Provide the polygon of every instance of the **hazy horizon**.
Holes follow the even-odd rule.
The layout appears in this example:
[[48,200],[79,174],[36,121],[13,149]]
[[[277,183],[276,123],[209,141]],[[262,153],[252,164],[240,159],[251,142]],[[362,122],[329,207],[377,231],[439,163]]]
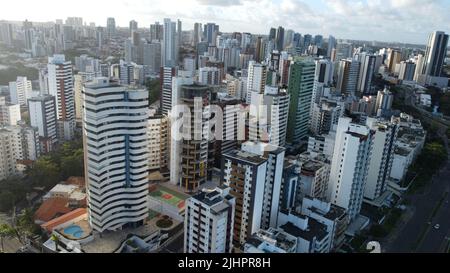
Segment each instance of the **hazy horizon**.
[[[326,38],[330,34],[338,38],[343,39],[413,44],[422,45],[426,44],[430,33],[438,30],[450,33],[450,0],[359,0],[327,0],[311,1],[289,0],[188,0],[182,1],[168,0],[162,1],[148,0],[110,1],[102,0],[94,1],[82,0],[74,1],[62,0],[57,2],[48,0],[35,1],[17,0],[12,2],[6,2],[0,12],[1,20],[18,21],[53,22],[57,19],[64,20],[68,17],[82,17],[87,24],[93,22],[97,25],[105,26],[108,17],[115,17],[117,27],[127,27],[130,20],[137,20],[139,28],[147,27],[156,21],[162,22],[163,18],[180,19],[183,23],[183,30],[191,30],[195,22],[205,23],[214,22],[220,25],[220,30],[224,32],[249,32],[255,34],[268,34],[270,28],[282,26],[286,29],[291,29],[302,34],[321,34]],[[65,7],[61,10],[58,6]]]

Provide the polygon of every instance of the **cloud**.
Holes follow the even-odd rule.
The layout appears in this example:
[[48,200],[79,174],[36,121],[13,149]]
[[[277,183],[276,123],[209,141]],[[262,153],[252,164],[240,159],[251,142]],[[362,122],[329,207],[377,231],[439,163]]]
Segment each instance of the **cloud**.
[[223,7],[232,6],[242,5],[243,0],[197,0],[198,3],[202,5],[215,6],[219,6]]
[[322,0],[318,1],[306,0],[154,0],[119,0],[112,6],[108,0],[62,0],[58,1],[67,8],[60,10],[54,15],[49,8],[54,4],[52,0],[31,1],[27,0],[16,0],[6,1],[0,10],[0,19],[13,20],[25,20],[48,21],[58,19],[64,19],[69,16],[82,16],[88,22],[94,22],[99,25],[106,25],[106,17],[115,17],[118,26],[128,26],[128,22],[133,19],[138,21],[140,27],[148,26],[155,21],[160,21],[164,18],[178,19],[182,20],[184,30],[192,29],[195,22],[205,23],[214,22],[220,25],[220,29],[225,32],[237,31],[258,34],[268,34],[270,27],[282,26],[304,34],[321,34],[325,36],[331,34],[338,38],[426,43],[428,34],[436,29],[450,33],[450,0]]

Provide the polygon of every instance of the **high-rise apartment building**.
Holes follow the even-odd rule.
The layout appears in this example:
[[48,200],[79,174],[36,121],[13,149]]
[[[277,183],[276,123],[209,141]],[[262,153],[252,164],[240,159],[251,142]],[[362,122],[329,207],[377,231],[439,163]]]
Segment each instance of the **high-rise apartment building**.
[[264,94],[264,89],[266,84],[267,70],[266,66],[262,64],[259,64],[254,61],[250,61],[249,64],[248,70],[247,85],[247,93],[246,102],[249,104],[253,103],[252,102],[252,94]]
[[374,55],[369,54],[365,54],[363,53],[360,57],[360,68],[358,80],[357,91],[364,95],[367,95],[371,93],[373,88],[372,87],[372,82],[374,75],[376,72],[376,63],[377,57]]
[[246,240],[253,234],[257,232],[261,227],[263,204],[264,189],[266,177],[267,164],[267,160],[255,154],[239,150],[235,150],[223,155],[222,178],[223,185],[231,188],[230,193],[236,200],[234,224],[233,245],[236,247],[245,244]]
[[216,40],[217,36],[219,33],[219,25],[217,25],[214,23],[208,23],[204,25],[204,37],[206,42],[211,46],[216,46]]
[[333,159],[332,160],[328,192],[330,202],[347,210],[348,215],[351,220],[355,219],[360,212],[365,189],[372,150],[373,136],[373,132],[366,126],[353,123],[350,118],[344,117],[339,119],[336,134]]
[[28,109],[30,117],[30,122],[31,126],[37,128],[38,133],[39,137],[40,146],[42,153],[47,153],[53,150],[54,146],[57,141],[57,128],[56,105],[56,101],[54,96],[48,95],[42,95],[28,99]]
[[0,22],[0,40],[6,44],[8,45],[12,45],[14,37],[13,38],[13,33],[14,29],[12,24],[8,22]]
[[137,31],[138,29],[138,25],[137,21],[133,20],[132,19],[129,23],[129,36],[132,37],[133,33]]
[[319,103],[313,103],[312,108],[310,129],[313,133],[317,135],[328,134],[338,122],[339,118],[343,116],[345,109],[345,105],[344,101],[337,98],[321,98]]
[[148,123],[148,130],[147,132],[149,144],[149,172],[158,171],[163,175],[167,177],[168,172],[169,160],[169,138],[170,132],[169,119],[167,116],[154,114],[149,117]]
[[330,58],[332,57],[333,50],[337,49],[336,48],[336,41],[335,37],[330,35],[328,39],[328,46],[327,53],[327,57]]
[[49,57],[48,64],[48,82],[49,94],[55,97],[56,99],[57,128],[58,138],[62,140],[70,140],[74,137],[75,119],[74,89],[73,82],[72,65],[71,61],[66,61],[64,55],[54,55],[53,57]]
[[340,60],[339,64],[338,75],[338,79],[336,89],[340,92],[344,94],[351,95],[355,95],[357,88],[359,74],[360,68],[360,61],[353,59]]
[[410,61],[402,61],[400,64],[400,69],[398,78],[401,80],[408,81],[413,81],[416,69],[416,65],[414,62]]
[[80,72],[76,75],[74,75],[74,94],[75,112],[75,116],[76,122],[81,124],[82,118],[83,109],[82,106],[83,103],[82,96],[83,85],[87,82],[93,80],[96,76],[100,76],[95,73],[91,72]]
[[[182,131],[173,132],[171,128],[170,151],[170,182],[176,185],[181,185],[181,164],[182,142],[182,137],[179,137],[178,134],[182,134]],[[171,92],[171,102],[172,104],[170,109],[174,108],[178,105],[182,106],[182,85],[193,85],[194,81],[191,74],[185,71],[179,70],[176,77],[173,77],[172,81]],[[177,118],[177,113],[172,113],[168,112],[172,122],[172,128],[174,128],[174,118]]]
[[193,196],[186,201],[184,234],[184,253],[231,253],[232,249],[232,242],[234,226],[235,208],[235,198],[230,193],[230,188],[224,187],[211,190],[205,190]]
[[280,26],[281,27],[278,27],[276,34],[276,39],[275,43],[276,47],[276,50],[281,51],[285,50],[284,49],[284,40],[285,32],[284,28]]
[[176,22],[172,22],[170,19],[166,18],[164,19],[163,38],[163,43],[161,51],[162,59],[162,66],[167,67],[172,67],[176,66],[178,62],[176,54],[177,53]]
[[166,115],[171,111],[172,107],[172,81],[173,77],[175,77],[177,73],[177,69],[174,67],[169,67],[163,66],[165,67],[161,67],[160,77],[161,81],[161,85],[160,106],[162,114]]
[[106,78],[97,78],[85,85],[83,96],[83,107],[85,111],[83,126],[83,137],[85,150],[85,174],[87,187],[89,220],[91,227],[98,232],[118,230],[128,226],[140,226],[148,216],[148,138],[147,134],[148,120],[148,92],[144,89],[134,89],[111,82]]
[[29,99],[32,95],[32,86],[31,81],[26,78],[28,77],[17,77],[16,81],[12,82],[9,82],[10,98],[11,103],[15,104],[19,104],[22,106],[26,106],[27,104],[27,99]]
[[313,60],[309,58],[296,58],[291,65],[288,90],[290,96],[290,101],[287,132],[287,143],[297,143],[306,137],[307,137],[311,102],[314,85],[315,69],[315,64]]
[[282,88],[276,87],[270,87],[266,86],[264,97],[263,105],[267,108],[267,126],[268,140],[270,144],[282,147],[285,147],[286,141],[288,119],[290,99],[290,95],[287,90]]
[[207,179],[209,166],[208,161],[211,159],[209,154],[210,142],[208,138],[207,130],[209,130],[209,113],[210,109],[207,106],[215,101],[215,93],[210,86],[195,84],[182,85],[179,96],[180,103],[189,109],[190,115],[183,115],[182,120],[182,135],[178,164],[180,164],[179,176],[180,178],[179,185],[187,192],[195,192],[199,186],[205,183]]
[[164,33],[164,26],[159,23],[160,22],[155,22],[155,24],[151,24],[150,27],[150,41],[162,41],[163,39]]
[[424,63],[424,56],[422,54],[418,54],[416,60],[415,59],[416,68],[414,73],[414,77],[413,80],[417,82],[419,81],[421,74],[422,76],[422,71]]
[[394,73],[395,73],[395,71],[397,64],[399,64],[401,60],[401,52],[398,52],[400,51],[394,49],[390,49],[389,52],[387,60],[387,64],[389,72]]
[[375,107],[375,112],[378,116],[382,116],[386,111],[390,111],[391,110],[394,99],[394,94],[390,92],[386,87],[384,90],[380,90],[377,95]]
[[422,74],[429,76],[438,77],[442,76],[443,66],[447,53],[447,46],[449,38],[449,35],[441,31],[435,31],[429,35],[428,43],[425,55],[425,57],[422,69]]
[[279,204],[281,187],[283,167],[285,152],[285,148],[263,143],[246,142],[242,144],[241,151],[257,155],[266,160],[266,172],[265,170],[266,178],[264,184],[264,190],[262,211],[261,218],[261,229],[267,229],[271,227],[276,227],[279,208]]
[[221,83],[220,74],[221,76],[220,70],[216,67],[201,67],[199,70],[199,83],[207,85],[218,85]]
[[116,35],[116,24],[115,19],[110,17],[111,18],[107,18],[107,23],[106,30],[108,39],[110,39]]
[[395,143],[397,132],[397,125],[389,122],[377,120],[373,118],[367,118],[367,126],[374,131],[373,136],[372,151],[367,176],[367,181],[364,190],[364,197],[370,200],[375,200],[383,195],[387,189],[388,179],[391,172],[394,155]]
[[338,62],[343,59],[352,58],[353,56],[353,45],[350,43],[344,43],[338,42],[335,49],[335,55],[333,59],[332,57],[332,61],[336,61]]

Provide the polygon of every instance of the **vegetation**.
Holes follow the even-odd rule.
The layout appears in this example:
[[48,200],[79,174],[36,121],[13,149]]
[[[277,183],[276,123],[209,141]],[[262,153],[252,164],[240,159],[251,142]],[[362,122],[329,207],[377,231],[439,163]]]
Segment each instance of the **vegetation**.
[[450,116],[450,93],[446,93],[442,95],[439,100],[439,111],[445,115],[448,116]]
[[402,209],[396,208],[392,208],[394,209],[387,209],[386,208],[387,212],[385,212],[386,217],[383,223],[384,224],[376,224],[372,225],[368,232],[368,235],[377,239],[380,239],[385,237],[391,233],[397,225],[403,213]]
[[15,228],[18,238],[20,242],[24,242],[25,237],[26,238],[31,237],[34,235],[40,235],[41,231],[40,226],[35,224],[34,219],[34,213],[31,209],[26,209],[22,211],[22,213],[16,218]]
[[9,67],[6,69],[0,69],[0,85],[8,85],[10,81],[14,81],[16,80],[18,76],[24,76],[26,77],[30,80],[34,80],[38,79],[38,70],[34,68],[24,66],[23,64],[19,63],[15,63],[12,65],[4,64]]
[[12,177],[0,182],[0,211],[6,212],[10,210],[19,203],[24,201],[29,193],[36,187],[43,188],[47,190],[51,188],[61,181],[64,181],[71,176],[84,176],[84,161],[82,145],[82,141],[74,141],[62,144],[57,150],[36,160],[33,165],[26,170],[24,178]]
[[149,105],[153,104],[154,103],[160,99],[160,80],[158,79],[148,79],[146,83],[147,90],[149,91]]
[[73,65],[74,63],[75,65],[75,57],[79,57],[81,55],[85,54],[89,56],[93,57],[91,53],[85,50],[73,49],[68,49],[70,50],[66,50],[62,53],[64,54],[67,61],[71,61]]
[[367,235],[363,233],[364,234],[359,234],[354,237],[353,238],[350,243],[350,245],[353,249],[354,251],[359,252],[367,252],[365,243],[368,239],[368,237]]
[[17,238],[21,244],[25,244],[27,238],[31,238],[35,235],[41,235],[41,230],[39,226],[34,223],[33,213],[30,209],[25,209],[17,218],[14,224],[15,225],[3,224],[0,225],[0,243],[1,247],[0,252],[4,252],[4,239],[9,238]]
[[4,251],[4,239],[6,238],[10,238],[14,237],[15,233],[14,229],[10,226],[6,224],[1,224],[0,227],[0,253],[3,253]]
[[369,231],[369,234],[375,238],[382,238],[386,237],[389,233],[386,228],[382,225],[378,224],[373,224],[375,225],[372,225]]
[[15,177],[10,178],[0,182],[0,211],[9,211],[17,203],[26,199],[26,195],[30,188],[26,183],[22,182],[19,178]]
[[57,252],[60,250],[58,249],[60,240],[58,236],[56,234],[52,234],[50,239],[54,242],[55,246],[55,251]]
[[445,147],[440,143],[436,142],[426,143],[421,153],[410,168],[409,171],[410,172],[418,173],[410,189],[410,193],[413,193],[422,188],[429,182],[432,177],[443,165],[447,160],[448,156]]
[[173,225],[173,221],[172,220],[167,218],[162,218],[164,219],[161,219],[156,222],[156,226],[160,228],[168,228],[172,226]]

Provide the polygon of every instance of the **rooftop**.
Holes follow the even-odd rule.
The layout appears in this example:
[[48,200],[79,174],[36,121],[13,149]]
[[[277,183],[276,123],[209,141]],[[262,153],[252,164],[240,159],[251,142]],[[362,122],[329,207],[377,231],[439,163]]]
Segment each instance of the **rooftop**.
[[289,222],[284,225],[280,227],[282,229],[289,234],[293,235],[293,236],[302,238],[310,241],[314,239],[312,238],[316,238],[320,241],[328,235],[328,233],[326,230],[326,226],[312,218],[308,218],[308,228],[305,230],[303,230],[294,225],[293,223]]
[[249,238],[246,243],[254,246],[255,247],[264,251],[270,252],[270,250],[264,249],[264,245],[262,245],[264,242],[270,245],[274,246],[287,252],[291,251],[295,247],[297,242],[296,238],[289,234],[281,230],[271,229],[267,230],[261,230]]
[[53,229],[65,223],[75,219],[83,215],[87,215],[87,209],[83,208],[79,208],[74,210],[54,219],[47,222],[41,225],[42,228],[49,232],[53,231]]
[[71,211],[72,209],[68,207],[68,199],[66,198],[50,198],[42,203],[38,210],[36,212],[33,218],[37,221],[47,222],[51,220],[67,213]]
[[265,162],[267,160],[262,157],[256,154],[251,153],[242,151],[240,150],[236,150],[223,154],[227,157],[233,158],[242,161],[247,162],[252,164],[259,165]]

